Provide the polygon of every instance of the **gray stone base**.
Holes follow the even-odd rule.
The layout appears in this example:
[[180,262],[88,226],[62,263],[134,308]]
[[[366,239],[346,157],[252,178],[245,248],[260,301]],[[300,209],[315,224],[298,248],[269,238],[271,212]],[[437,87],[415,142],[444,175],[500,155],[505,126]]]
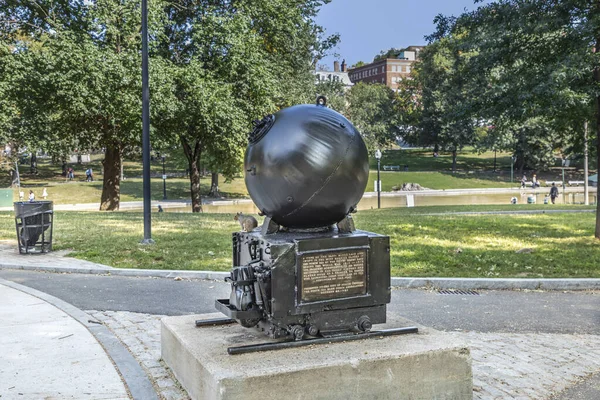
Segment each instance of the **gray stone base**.
[[[167,317],[162,320],[162,356],[193,400],[288,400],[415,399],[472,399],[472,376],[470,352],[465,343],[450,335],[431,329],[419,326],[420,333],[274,351],[228,356],[227,347],[271,341],[260,332],[235,325],[195,328],[195,320],[222,317],[220,313],[175,317]],[[395,328],[416,325],[412,322],[388,315],[388,324],[374,326],[374,329]]]

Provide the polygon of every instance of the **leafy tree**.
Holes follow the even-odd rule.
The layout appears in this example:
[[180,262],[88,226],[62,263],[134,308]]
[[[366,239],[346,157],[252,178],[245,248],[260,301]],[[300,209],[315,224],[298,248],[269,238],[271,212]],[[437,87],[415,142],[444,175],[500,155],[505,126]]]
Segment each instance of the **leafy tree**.
[[397,114],[395,110],[395,94],[393,90],[382,84],[368,84],[360,82],[351,87],[347,95],[347,99],[348,103],[346,115],[362,134],[366,144],[370,151],[380,147],[386,147],[393,143],[396,139],[398,134],[397,121]]
[[[21,68],[20,93],[14,94],[20,101],[29,103],[20,105],[21,121],[30,124],[44,117],[43,123],[38,123],[36,127],[44,127],[35,138],[39,145],[56,152],[52,147],[58,146],[62,153],[75,148],[105,148],[103,189],[100,210],[114,210],[119,208],[120,192],[120,169],[123,151],[139,144],[141,136],[140,26],[139,2],[131,0],[61,1],[40,0],[36,2],[9,0],[0,7],[0,13],[8,17],[9,25],[2,38],[17,47],[13,55],[25,68]],[[154,32],[159,18],[160,2],[151,2],[150,25]],[[32,39],[30,44],[19,40],[19,34]]]
[[221,172],[228,178],[239,172],[246,144],[246,135],[252,128],[252,121],[285,106],[313,101],[315,63],[337,41],[336,37],[322,37],[323,31],[313,20],[320,6],[329,1],[243,0],[234,2],[201,0],[185,3],[185,8],[177,3],[166,3],[165,11],[170,21],[159,44],[159,53],[164,60],[168,78],[160,97],[166,100],[154,108],[154,125],[165,140],[177,140],[181,142],[189,165],[193,212],[201,212],[200,175],[199,167],[202,159],[209,161],[213,173]]
[[[437,17],[437,31],[431,36],[436,41],[450,40],[465,57],[463,76],[467,78],[467,90],[470,113],[478,120],[495,126],[503,143],[512,143],[514,153],[522,156],[521,165],[542,166],[548,162],[547,157],[553,150],[571,148],[582,145],[584,121],[596,121],[596,139],[600,130],[600,76],[598,50],[600,46],[600,2],[591,0],[499,0],[479,7],[475,12],[465,13],[457,18]],[[600,239],[600,208],[599,204],[596,227],[596,237]]]
[[414,81],[404,85],[400,92],[405,99],[409,96],[419,96],[419,100],[415,100],[411,103],[421,109],[411,111],[412,119],[411,130],[405,132],[405,140],[424,146],[434,146],[436,151],[441,150],[451,151],[453,156],[452,170],[456,171],[456,164],[457,152],[465,146],[473,144],[475,140],[475,128],[478,123],[471,113],[468,99],[469,83],[465,78],[464,70],[467,58],[461,52],[452,37],[445,37],[427,46],[420,54],[420,62],[416,63],[413,76]]

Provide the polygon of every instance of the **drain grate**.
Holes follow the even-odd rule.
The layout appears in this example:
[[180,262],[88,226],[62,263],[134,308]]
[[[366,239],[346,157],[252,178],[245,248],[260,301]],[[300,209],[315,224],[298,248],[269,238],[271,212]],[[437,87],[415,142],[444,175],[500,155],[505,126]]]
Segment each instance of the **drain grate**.
[[442,290],[438,290],[438,294],[443,295],[473,295],[478,296],[481,295],[477,292],[473,290],[469,290],[451,289],[444,289]]

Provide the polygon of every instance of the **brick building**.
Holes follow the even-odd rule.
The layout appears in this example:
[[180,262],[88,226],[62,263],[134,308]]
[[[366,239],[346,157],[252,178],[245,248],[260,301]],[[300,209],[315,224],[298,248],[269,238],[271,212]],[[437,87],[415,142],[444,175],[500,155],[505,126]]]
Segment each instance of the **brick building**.
[[350,79],[354,84],[359,82],[374,83],[379,83],[384,84],[394,90],[397,90],[399,82],[403,79],[407,78],[410,74],[413,63],[418,59],[418,55],[424,46],[409,46],[398,54],[397,58],[387,58],[355,68],[349,69],[348,74]]

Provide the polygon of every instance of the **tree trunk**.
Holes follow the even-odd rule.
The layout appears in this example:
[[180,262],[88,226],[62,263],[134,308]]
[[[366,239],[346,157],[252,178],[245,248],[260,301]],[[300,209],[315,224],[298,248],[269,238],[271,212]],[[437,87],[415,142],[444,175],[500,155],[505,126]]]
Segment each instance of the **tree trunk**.
[[32,174],[36,174],[38,173],[37,166],[37,159],[36,152],[32,152],[31,154],[30,161],[30,173]]
[[519,156],[518,157],[517,162],[519,166],[518,167],[518,174],[519,176],[523,176],[524,175],[525,163],[525,159],[523,155]]
[[456,172],[457,154],[457,150],[455,149],[453,149],[452,154],[452,173],[454,173]]
[[209,192],[209,196],[216,197],[220,197],[219,191],[218,188],[218,179],[219,175],[218,172],[212,172],[211,175],[211,187]]
[[201,143],[197,140],[194,145],[193,149],[185,138],[181,135],[180,140],[181,140],[185,155],[188,161],[190,184],[190,189],[192,205],[192,212],[196,213],[198,212],[202,212],[202,207],[200,187],[200,168],[199,170],[201,155]]
[[120,172],[122,161],[122,152],[120,146],[112,144],[106,147],[105,156],[103,162],[103,185],[101,199],[100,210],[107,211],[119,210],[120,200]]

